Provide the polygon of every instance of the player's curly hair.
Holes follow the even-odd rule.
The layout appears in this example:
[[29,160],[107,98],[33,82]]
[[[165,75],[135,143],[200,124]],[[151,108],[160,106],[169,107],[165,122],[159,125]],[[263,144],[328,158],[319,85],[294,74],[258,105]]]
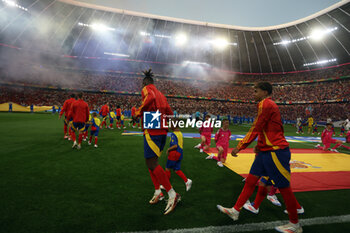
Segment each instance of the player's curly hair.
[[150,69],[142,71],[145,76],[143,80],[144,85],[153,84],[154,82],[153,77],[154,75],[151,68]]

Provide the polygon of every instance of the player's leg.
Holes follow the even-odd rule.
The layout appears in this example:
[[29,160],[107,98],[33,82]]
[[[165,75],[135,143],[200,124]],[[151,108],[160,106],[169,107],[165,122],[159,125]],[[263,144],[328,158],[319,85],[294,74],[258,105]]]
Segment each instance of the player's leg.
[[91,145],[92,141],[92,138],[95,132],[96,131],[91,130],[90,133],[90,137],[88,143],[88,145]]
[[217,157],[213,157],[213,159],[216,159],[218,161],[217,164],[219,167],[223,167],[223,163],[222,162],[224,150],[222,146],[219,146],[217,147],[218,151],[218,155]]
[[75,130],[76,132],[77,123],[72,122],[74,123],[72,123],[71,132],[71,138],[73,142],[73,144],[72,148],[76,147],[78,145],[76,139],[76,135]]
[[158,163],[158,157],[160,156],[166,142],[166,135],[162,135],[152,136],[147,132],[145,132],[144,139],[144,155],[146,160],[146,164],[148,168],[156,178],[160,184],[162,184],[169,196],[169,200],[165,210],[165,214],[167,214],[174,210],[178,202],[181,198],[179,194],[176,193],[171,184],[165,172],[162,167]]
[[276,186],[280,191],[285,203],[288,212],[289,218],[290,223],[282,226],[276,227],[276,230],[283,232],[289,232],[285,229],[291,229],[291,232],[295,232],[302,231],[299,222],[297,212],[297,201],[293,192],[290,186],[290,176],[291,178],[290,170],[290,166],[289,161],[290,163],[291,154],[289,148],[287,148],[269,152],[268,155],[263,157],[264,166],[271,180],[273,180]]
[[270,184],[272,185],[267,186],[268,193],[267,198],[271,203],[277,206],[281,206],[281,204],[276,195],[275,195],[277,191],[277,189],[274,185]]
[[235,221],[238,220],[239,214],[244,204],[248,201],[249,197],[253,194],[256,184],[258,181],[261,175],[265,173],[262,160],[263,155],[261,155],[265,152],[259,152],[258,156],[256,156],[251,168],[250,172],[248,176],[245,181],[245,184],[242,191],[233,207],[231,208],[227,208],[220,206],[222,205],[217,205],[217,208],[222,212],[226,214],[230,217]]
[[77,149],[80,149],[81,147],[81,145],[83,137],[85,127],[85,123],[79,123],[77,128],[78,130],[79,135],[78,138],[78,144]]

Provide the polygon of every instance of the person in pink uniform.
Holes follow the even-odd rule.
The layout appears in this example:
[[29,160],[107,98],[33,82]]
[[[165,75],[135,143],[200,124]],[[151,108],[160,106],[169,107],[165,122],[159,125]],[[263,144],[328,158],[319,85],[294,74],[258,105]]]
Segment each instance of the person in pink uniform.
[[223,167],[223,163],[225,163],[228,151],[229,146],[229,142],[231,134],[231,132],[229,129],[229,123],[228,119],[225,119],[222,121],[223,127],[219,129],[215,135],[216,146],[218,150],[218,156],[216,156],[213,154],[210,155],[205,158],[208,159],[214,159],[218,161],[217,164],[218,166]]
[[332,123],[327,123],[326,125],[326,129],[322,132],[321,139],[324,146],[320,146],[320,144],[316,145],[316,148],[321,149],[326,151],[327,150],[330,148],[331,144],[337,144],[331,149],[330,150],[334,152],[338,152],[336,149],[340,146],[341,146],[343,142],[339,140],[333,139],[332,136],[333,134],[332,125],[333,127]]
[[[202,140],[200,144],[196,145],[195,148],[200,149],[201,154],[204,151],[208,151],[210,147],[211,141],[211,135],[213,131],[213,128],[209,125],[208,127],[204,127],[204,123],[200,129],[199,128],[200,136],[201,140]],[[210,118],[210,116],[206,114],[205,121],[208,121]]]

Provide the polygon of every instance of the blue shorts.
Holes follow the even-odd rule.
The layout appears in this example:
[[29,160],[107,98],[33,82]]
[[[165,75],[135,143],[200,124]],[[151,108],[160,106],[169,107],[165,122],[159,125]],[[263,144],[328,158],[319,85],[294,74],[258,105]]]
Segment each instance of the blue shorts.
[[73,122],[72,129],[75,130],[84,131],[85,127],[85,123],[79,122]]
[[172,160],[167,160],[166,167],[166,168],[171,169],[173,169],[175,171],[181,170],[181,167],[182,155],[180,159],[176,161]]
[[121,120],[121,125],[124,125],[124,120]]
[[86,130],[87,132],[91,124],[87,124],[89,123],[85,124],[85,126],[84,133]]
[[90,133],[91,136],[93,136],[97,137],[99,132],[99,130],[91,130]]
[[145,131],[144,140],[144,156],[146,159],[149,158],[156,157],[154,156],[160,157],[161,154],[164,147],[166,143],[167,135],[149,135],[149,133]]
[[263,176],[260,181],[266,185],[266,186],[270,186],[273,185],[270,178],[266,176]]
[[254,161],[250,170],[250,174],[255,175],[261,177],[268,176],[274,186],[278,188],[284,188],[290,186],[290,179],[291,175],[290,170],[290,164],[289,164],[291,156],[290,150],[288,146],[287,148],[273,151],[263,151],[259,152]]
[[118,116],[116,118],[119,122],[121,118],[121,116]]
[[111,125],[113,122],[113,118],[109,118]]

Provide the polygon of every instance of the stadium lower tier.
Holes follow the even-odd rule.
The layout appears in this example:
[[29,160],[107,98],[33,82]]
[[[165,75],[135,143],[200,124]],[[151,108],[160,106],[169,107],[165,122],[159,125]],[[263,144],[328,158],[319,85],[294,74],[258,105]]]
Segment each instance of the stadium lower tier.
[[[185,99],[175,98],[168,98],[169,105],[180,114],[192,114],[198,111],[202,113],[206,112],[214,115],[227,116],[225,115],[252,117],[256,116],[256,104],[246,103],[238,103],[218,101]],[[68,98],[72,91],[42,90],[38,89],[7,87],[0,87],[0,103],[13,102],[25,106],[35,105],[40,106],[62,106],[64,101]],[[335,120],[345,120],[350,114],[350,103],[329,103],[325,104],[295,105],[280,105],[281,117],[286,120],[294,120],[299,117],[305,117],[307,112],[311,112],[315,120],[320,121],[324,121],[328,118]],[[120,105],[124,109],[131,109],[132,106],[140,106],[141,102],[141,96],[104,94],[98,93],[85,93],[84,98],[88,103],[91,109],[98,109],[108,102],[114,107]]]

